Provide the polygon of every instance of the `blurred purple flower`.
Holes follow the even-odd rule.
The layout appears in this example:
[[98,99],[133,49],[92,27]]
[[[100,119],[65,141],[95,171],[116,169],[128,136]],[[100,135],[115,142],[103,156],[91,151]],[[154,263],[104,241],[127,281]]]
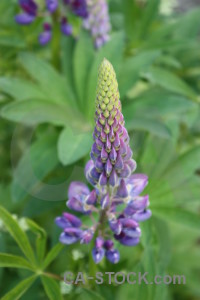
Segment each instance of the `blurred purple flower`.
[[88,13],[88,17],[84,20],[84,28],[90,31],[91,34],[94,41],[94,44],[96,48],[98,48],[102,47],[105,43],[109,41],[109,33],[111,28],[108,11],[108,5],[106,0],[87,0]]

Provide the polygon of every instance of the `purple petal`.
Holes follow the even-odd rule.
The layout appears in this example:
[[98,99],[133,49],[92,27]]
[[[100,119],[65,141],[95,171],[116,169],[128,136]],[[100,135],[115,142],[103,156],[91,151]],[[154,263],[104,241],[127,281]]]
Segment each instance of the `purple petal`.
[[84,244],[87,244],[92,240],[94,232],[90,229],[83,231],[82,233],[80,242]]
[[117,174],[115,170],[114,169],[111,173],[109,180],[109,184],[113,187],[117,186],[119,178],[118,180],[118,178]]
[[55,220],[56,225],[59,226],[59,227],[64,229],[69,226],[70,228],[71,224],[63,217],[57,217]]
[[104,243],[104,248],[107,250],[111,250],[113,248],[114,244],[112,240],[106,240]]
[[19,0],[19,4],[24,11],[25,12],[28,14],[32,15],[36,15],[37,11],[37,4],[32,0]]
[[82,224],[81,220],[77,217],[72,214],[65,212],[64,211],[63,215],[66,220],[73,226],[76,227],[80,227]]
[[128,194],[128,193],[125,181],[124,179],[121,179],[120,184],[117,191],[117,197],[122,198],[127,198]]
[[68,24],[61,24],[61,31],[64,35],[69,36],[72,34],[72,25],[67,23]]
[[52,32],[50,30],[46,30],[48,31],[45,31],[40,34],[38,40],[39,38],[39,42],[41,45],[45,45],[51,40],[52,36]]
[[97,199],[97,197],[96,190],[93,190],[86,198],[85,203],[86,201],[86,204],[90,205],[94,205],[96,203]]
[[95,241],[95,247],[98,249],[102,248],[104,244],[104,239],[101,237],[97,237]]
[[84,205],[83,201],[80,201],[82,200],[74,197],[73,197],[67,201],[67,206],[72,210],[74,210],[80,212],[84,212]]
[[105,253],[107,259],[112,263],[115,264],[119,262],[120,256],[119,251],[115,249],[111,250],[106,251],[106,255]]
[[81,182],[75,181],[71,183],[68,190],[68,198],[76,197],[78,195],[87,195],[91,192],[90,191],[86,184],[85,184]]
[[127,209],[130,208],[134,209],[135,210],[143,210],[148,206],[149,202],[149,195],[144,195],[146,196],[137,196],[132,199],[128,204]]
[[139,238],[133,238],[126,236],[119,240],[120,243],[126,246],[136,246],[139,242],[140,241]]
[[92,255],[93,259],[96,264],[100,262],[103,258],[105,254],[105,250],[103,248],[97,249],[98,248],[93,248],[92,253]]
[[123,228],[123,232],[124,232],[126,236],[133,238],[137,238],[141,236],[141,230],[138,226],[137,228]]
[[110,200],[108,192],[107,194],[103,196],[100,203],[101,203],[101,208],[104,209],[108,207]]
[[148,182],[148,177],[144,174],[134,174],[129,177],[129,178],[125,180],[129,195],[133,197],[134,196],[138,196],[143,190],[144,189]]
[[109,225],[111,229],[114,233],[118,235],[120,234],[122,229],[122,225],[120,220],[111,220],[110,222],[109,220]]
[[57,9],[58,5],[58,0],[46,0],[46,5],[49,12],[52,13]]
[[137,212],[133,215],[133,219],[138,222],[141,222],[146,220],[150,218],[152,214],[151,211],[152,210],[147,209],[149,210],[145,210],[141,212]]
[[78,240],[79,242],[80,236],[72,233],[68,233],[64,232],[62,233],[61,234],[59,239],[61,243],[69,245],[77,242]]
[[105,186],[107,183],[107,177],[104,171],[100,176],[99,178],[99,182],[100,186]]
[[36,16],[25,13],[21,13],[23,14],[19,14],[15,16],[15,21],[19,24],[24,25],[28,25],[32,23],[34,21],[35,17]]

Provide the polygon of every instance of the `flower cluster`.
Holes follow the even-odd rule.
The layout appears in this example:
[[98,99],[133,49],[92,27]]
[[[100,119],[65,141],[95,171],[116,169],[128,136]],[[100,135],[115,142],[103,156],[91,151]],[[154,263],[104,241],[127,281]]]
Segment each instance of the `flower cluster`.
[[109,40],[109,33],[111,28],[108,11],[108,6],[106,0],[87,0],[88,10],[88,17],[85,19],[83,24],[86,29],[90,31],[96,48],[99,48]]
[[63,213],[63,216],[56,218],[56,224],[61,227],[63,231],[60,236],[60,242],[66,244],[71,244],[79,241],[86,244],[94,240],[94,247],[92,251],[92,255],[95,262],[98,263],[102,260],[104,256],[112,263],[118,263],[120,255],[118,251],[115,247],[116,241],[126,246],[134,246],[138,244],[141,234],[139,223],[148,219],[151,215],[151,211],[147,208],[149,204],[149,199],[148,195],[140,195],[148,182],[147,176],[143,174],[132,174],[136,168],[136,163],[132,158],[132,152],[129,145],[129,136],[124,126],[124,119],[122,114],[117,81],[113,66],[104,58],[99,70],[96,103],[95,127],[93,135],[94,141],[91,152],[91,158],[86,165],[85,170],[85,175],[88,181],[94,187],[91,192],[85,183],[77,182],[72,182],[69,187],[67,204],[68,208],[77,212],[85,214],[93,221],[91,227],[84,227],[80,219],[69,213]]
[[[47,18],[51,15],[55,15],[56,19],[60,24],[60,29],[63,34],[67,36],[72,34],[72,25],[68,21],[66,17],[66,13],[65,8],[67,8],[75,15],[82,18],[87,18],[88,16],[87,9],[86,0],[64,0],[59,4],[58,0],[45,0],[45,7],[41,7],[39,8],[35,0],[19,0],[19,5],[22,11],[21,13],[15,16],[16,22],[22,25],[28,25],[32,23],[37,17]],[[43,45],[47,44],[51,40],[52,36],[52,24],[45,22],[43,26],[43,32],[40,34],[39,39],[40,44]]]

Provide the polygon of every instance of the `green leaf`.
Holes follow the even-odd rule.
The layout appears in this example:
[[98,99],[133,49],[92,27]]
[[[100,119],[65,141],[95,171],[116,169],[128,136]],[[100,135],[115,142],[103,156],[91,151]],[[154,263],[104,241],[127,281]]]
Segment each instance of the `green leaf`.
[[34,269],[34,268],[28,261],[23,258],[19,256],[9,254],[5,253],[0,253],[0,267],[4,267],[17,268],[27,269],[33,271]]
[[18,100],[37,99],[41,99],[45,100],[47,97],[43,91],[36,85],[31,82],[27,81],[23,79],[7,77],[1,77],[0,80],[0,89],[4,92],[10,95],[14,98]]
[[16,220],[13,218],[11,214],[2,207],[0,205],[0,218],[3,222],[5,226],[18,245],[30,262],[35,262],[35,257],[26,234],[25,233],[20,227]]
[[67,77],[68,83],[73,89],[73,91],[75,90],[74,85],[74,79],[72,75],[73,73],[73,60],[68,58],[72,58],[73,56],[74,50],[75,44],[76,46],[77,41],[75,41],[74,37],[70,36],[66,39],[66,37],[64,36],[62,36],[61,41],[61,66],[63,74],[63,75],[66,79]]
[[150,0],[152,1],[148,1],[146,5],[140,21],[139,31],[139,35],[141,39],[142,38],[147,35],[148,35],[149,29],[151,24],[155,19],[155,18],[158,13],[160,2],[160,0]]
[[195,99],[196,95],[195,93],[190,86],[177,76],[173,73],[171,72],[158,67],[152,67],[147,71],[141,74],[148,80],[153,84],[156,84],[167,89],[168,90],[182,95],[191,98],[191,99]]
[[22,64],[27,71],[35,80],[48,97],[48,99],[56,103],[69,104],[73,107],[77,106],[76,105],[76,101],[73,93],[68,82],[67,83],[67,78],[63,78],[52,66],[43,60],[38,58],[30,53],[22,53],[20,56],[20,60]]
[[81,106],[83,109],[87,109],[87,107],[85,104],[86,94],[86,90],[85,88],[87,84],[89,71],[93,61],[94,57],[94,49],[91,37],[90,38],[89,34],[83,31],[76,45],[73,57],[74,75],[75,84],[77,92]]
[[41,276],[43,286],[44,286],[45,291],[47,295],[50,300],[61,300],[63,299],[61,294],[59,284],[53,279],[46,276]]
[[37,258],[38,256],[39,263],[42,263],[45,253],[46,248],[46,244],[47,236],[46,231],[33,221],[34,220],[28,219],[26,217],[26,222],[29,227],[30,230],[37,235],[36,244]]
[[[163,116],[165,117],[172,116],[177,116],[181,117],[183,113],[188,111],[196,107],[197,109],[197,105],[186,98],[182,96],[177,95],[173,95],[172,93],[165,90],[157,88],[152,88],[154,89],[149,89],[136,97],[131,98],[131,91],[129,94],[130,101],[129,101],[123,105],[123,113],[126,120],[138,115],[138,114],[149,118],[149,116],[154,117],[159,117]],[[133,89],[132,93],[134,93]]]
[[60,161],[63,165],[67,165],[71,164],[88,154],[91,148],[92,144],[92,136],[91,132],[81,133],[77,133],[73,132],[70,128],[65,128],[61,133],[59,137],[58,144],[58,156]]
[[64,248],[64,245],[60,243],[59,243],[55,245],[48,253],[44,261],[43,266],[44,269],[49,266],[49,265],[58,255]]
[[56,144],[57,140],[57,135],[47,135],[41,137],[38,141],[34,142],[26,151],[20,160],[14,172],[14,176],[12,184],[12,196],[13,200],[17,202],[23,200],[28,194],[32,194],[37,195],[37,187],[41,184],[43,179],[55,168],[58,163]]
[[140,73],[155,61],[160,55],[160,51],[156,50],[151,50],[149,51],[139,52],[139,53],[132,57],[126,59],[121,66],[118,77],[119,89],[121,97],[123,97],[127,94],[130,89],[139,78],[140,77]]
[[0,45],[3,46],[9,47],[24,48],[26,46],[24,40],[21,39],[21,38],[14,36],[16,35],[11,35],[8,33],[5,34],[7,35],[1,35],[0,38]]
[[193,213],[182,209],[181,208],[177,208],[159,207],[155,207],[154,205],[153,210],[153,214],[155,214],[161,217],[169,222],[170,221],[174,222],[183,226],[189,227],[193,229],[199,230],[200,226],[200,219],[199,215]]
[[31,99],[27,101],[25,100],[23,101],[13,102],[7,105],[5,105],[1,111],[1,116],[6,119],[13,121],[18,122],[29,125],[34,125],[42,123],[51,123],[55,125],[67,125],[70,119],[70,115],[68,109],[64,106],[59,106],[48,101],[42,100],[31,100]]
[[4,296],[0,299],[3,300],[16,300],[20,299],[23,294],[27,291],[34,282],[36,280],[36,276],[34,275],[22,281],[14,288],[10,291]]
[[160,136],[160,137],[169,139],[171,136],[170,130],[165,125],[158,121],[153,119],[149,119],[137,116],[138,117],[133,117],[133,119],[126,119],[126,128],[129,130],[144,130],[150,132],[155,135]]
[[[99,294],[96,292],[92,290],[87,289],[82,287],[81,290],[82,288],[83,299],[93,300],[94,299],[101,300],[105,300],[105,298],[104,298]],[[82,297],[81,298],[82,300]]]

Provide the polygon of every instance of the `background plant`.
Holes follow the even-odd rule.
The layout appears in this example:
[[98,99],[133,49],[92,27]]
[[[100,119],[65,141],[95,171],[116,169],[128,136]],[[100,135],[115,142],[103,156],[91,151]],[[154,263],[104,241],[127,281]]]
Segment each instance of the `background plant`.
[[[200,274],[199,235],[200,222],[199,215],[199,177],[200,157],[199,134],[200,130],[199,117],[199,92],[200,60],[199,47],[200,7],[182,14],[172,12],[168,15],[160,14],[160,0],[143,1],[117,0],[109,1],[109,11],[112,27],[110,41],[99,50],[95,50],[90,34],[82,29],[78,40],[71,37],[61,37],[55,51],[59,62],[57,70],[52,64],[52,44],[42,47],[38,45],[37,37],[41,30],[40,22],[25,28],[15,24],[14,17],[18,11],[17,1],[1,0],[0,7],[1,14],[0,27],[0,90],[1,120],[0,129],[2,142],[0,148],[1,155],[0,216],[1,221],[0,248],[1,253],[0,266],[1,286],[0,291],[2,299],[80,299],[84,297],[106,299],[113,297],[120,300],[125,298],[156,299],[200,299],[199,278]],[[142,244],[134,249],[120,248],[121,262],[115,266],[100,264],[100,271],[137,271],[145,270],[152,274],[185,274],[187,283],[185,286],[122,286],[106,285],[99,287],[93,287],[88,283],[86,287],[66,286],[60,283],[64,272],[70,270],[75,273],[81,271],[88,272],[89,250],[86,246],[64,248],[56,243],[60,232],[53,223],[54,218],[64,210],[68,185],[72,179],[84,180],[83,167],[89,156],[92,132],[98,66],[104,57],[110,60],[116,70],[124,115],[131,140],[134,156],[138,163],[139,171],[146,173],[150,179],[146,193],[150,195],[152,217],[143,228]],[[49,186],[53,187],[49,193]]]

